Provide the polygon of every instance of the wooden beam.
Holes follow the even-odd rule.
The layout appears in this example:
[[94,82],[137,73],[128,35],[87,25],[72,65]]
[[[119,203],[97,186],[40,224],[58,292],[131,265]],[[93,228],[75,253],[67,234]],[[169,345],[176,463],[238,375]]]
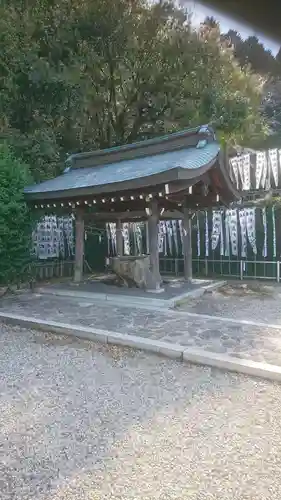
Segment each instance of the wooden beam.
[[147,218],[145,223],[146,239],[146,251],[148,255],[149,253],[149,231]]
[[100,212],[90,212],[84,215],[88,219],[90,218],[95,219],[107,222],[113,220],[117,221],[119,219],[126,222],[130,219],[137,219],[142,217],[146,219],[147,219],[147,215],[144,210],[138,210],[134,211],[118,211],[114,212],[110,211]]
[[[91,220],[96,220],[100,222],[116,222],[119,218],[121,221],[128,222],[147,221],[147,215],[145,211],[133,211],[131,212],[113,212],[85,213],[84,217],[87,222]],[[159,217],[162,220],[182,220],[183,216],[182,207],[179,208],[181,209],[173,211],[169,210],[163,212]]]
[[159,212],[158,203],[155,199],[150,202],[150,214],[148,218],[148,238],[149,242],[150,262],[150,266],[152,277],[151,289],[160,290],[161,280],[159,265],[158,237],[158,232]]
[[74,278],[74,282],[78,283],[82,281],[83,277],[84,250],[84,212],[82,208],[76,209],[75,232],[75,255]]

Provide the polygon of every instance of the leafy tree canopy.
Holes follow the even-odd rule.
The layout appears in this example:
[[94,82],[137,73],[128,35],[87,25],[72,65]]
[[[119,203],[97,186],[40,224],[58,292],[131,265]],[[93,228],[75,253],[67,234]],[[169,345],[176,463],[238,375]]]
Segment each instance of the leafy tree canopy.
[[261,41],[255,36],[251,36],[244,40],[237,31],[229,30],[227,34],[222,35],[222,39],[233,47],[234,55],[240,66],[246,71],[247,66],[252,71],[261,75],[264,82],[262,96],[263,94],[260,110],[268,125],[270,134],[262,141],[258,141],[258,145],[265,148],[276,147],[280,147],[281,143],[281,48],[275,57],[270,50],[266,49]]
[[28,265],[30,261],[31,221],[30,213],[23,199],[23,191],[24,187],[30,180],[28,169],[24,164],[15,158],[10,149],[6,144],[0,143],[0,285],[17,284],[25,277],[28,271]]
[[265,121],[261,115],[260,108],[263,79],[238,64],[232,49],[222,42],[218,24],[212,18],[196,32],[184,10],[178,9],[172,1],[151,4],[143,0],[48,0],[3,0],[0,9],[0,136],[13,146],[15,153],[29,163],[34,180],[40,180],[57,174],[61,171],[66,154],[79,151],[131,142],[202,123],[212,123],[218,130],[222,138],[241,143],[257,140],[266,133]]

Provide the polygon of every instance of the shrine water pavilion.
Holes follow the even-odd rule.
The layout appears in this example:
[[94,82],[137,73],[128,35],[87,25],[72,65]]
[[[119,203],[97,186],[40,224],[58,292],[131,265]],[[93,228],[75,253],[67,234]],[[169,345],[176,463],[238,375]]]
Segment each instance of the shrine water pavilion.
[[61,211],[75,214],[75,254],[74,281],[79,282],[83,280],[84,244],[84,225],[88,218],[106,222],[116,222],[117,255],[122,258],[123,246],[121,228],[122,222],[146,220],[148,229],[149,255],[149,290],[160,290],[162,281],[159,270],[158,235],[159,219],[183,219],[183,229],[184,276],[187,281],[192,280],[191,217],[197,210],[224,205],[227,206],[237,200],[240,196],[230,175],[228,158],[226,151],[221,149],[212,128],[207,125],[135,143],[96,151],[74,154],[67,159],[67,166],[63,174],[55,178],[26,188],[25,192],[26,200],[33,208],[47,213]]

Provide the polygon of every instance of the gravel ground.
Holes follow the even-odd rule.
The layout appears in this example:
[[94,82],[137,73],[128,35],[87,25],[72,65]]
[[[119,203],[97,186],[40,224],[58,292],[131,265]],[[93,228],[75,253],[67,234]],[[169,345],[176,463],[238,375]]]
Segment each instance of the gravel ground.
[[0,423],[0,500],[108,500],[186,499],[249,500],[279,500],[281,496],[281,421],[280,417],[281,385],[200,367],[186,365],[128,349],[108,347],[0,325],[0,398],[1,402]]

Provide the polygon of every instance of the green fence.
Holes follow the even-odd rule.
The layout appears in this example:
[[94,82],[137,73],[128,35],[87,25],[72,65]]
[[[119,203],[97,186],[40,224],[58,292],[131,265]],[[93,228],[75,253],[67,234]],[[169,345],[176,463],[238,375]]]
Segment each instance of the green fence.
[[[200,213],[193,218],[192,227],[193,272],[195,276],[216,277],[214,276],[230,277],[242,279],[247,278],[259,278],[280,280],[281,243],[281,209],[269,207],[265,210],[266,220],[266,241],[267,255],[263,256],[263,251],[265,234],[262,208],[255,208],[256,255],[247,237],[246,257],[241,255],[241,228],[238,216],[237,234],[238,238],[238,251],[236,255],[225,256],[225,248],[222,256],[219,243],[213,251],[211,246],[212,232],[212,210],[207,214],[208,220],[208,252],[206,248],[206,213]],[[106,257],[113,254],[112,245],[108,239],[105,225],[101,224],[97,227],[86,227],[85,250],[85,272],[104,272],[106,265]],[[183,274],[183,265],[182,248],[179,222],[176,223],[177,231],[172,235],[166,234],[164,238],[163,252],[160,253],[160,265],[161,273],[179,276]],[[73,261],[48,260],[39,264],[36,273],[39,279],[47,279],[53,276],[62,277],[71,275],[73,271]],[[133,223],[129,227],[129,237],[130,255],[137,254],[136,236],[133,229],[135,227]],[[146,242],[146,223],[140,223],[142,253],[147,253]],[[225,212],[222,212],[222,218],[225,219]]]
[[[220,244],[212,251],[212,220],[213,214],[211,210],[207,213],[208,223],[208,251],[206,247],[206,213],[200,213],[193,218],[192,226],[193,272],[195,276],[204,276],[213,277],[217,276],[230,277],[242,279],[247,278],[259,278],[279,280],[279,261],[281,261],[281,209],[276,207],[267,207],[265,211],[266,234],[263,220],[263,208],[255,208],[256,254],[247,237],[246,256],[242,256],[241,247],[241,228],[239,218],[237,216],[237,226],[238,248],[237,255],[225,255],[225,247],[222,255]],[[165,235],[165,252],[160,252],[160,269],[162,274],[183,275],[182,245],[178,221],[176,235]],[[130,229],[129,234],[131,255],[136,254],[135,236]],[[141,225],[143,250],[146,254],[146,233],[145,222]],[[224,242],[225,240],[225,211],[222,211]],[[266,257],[263,253],[265,234],[266,235]]]

